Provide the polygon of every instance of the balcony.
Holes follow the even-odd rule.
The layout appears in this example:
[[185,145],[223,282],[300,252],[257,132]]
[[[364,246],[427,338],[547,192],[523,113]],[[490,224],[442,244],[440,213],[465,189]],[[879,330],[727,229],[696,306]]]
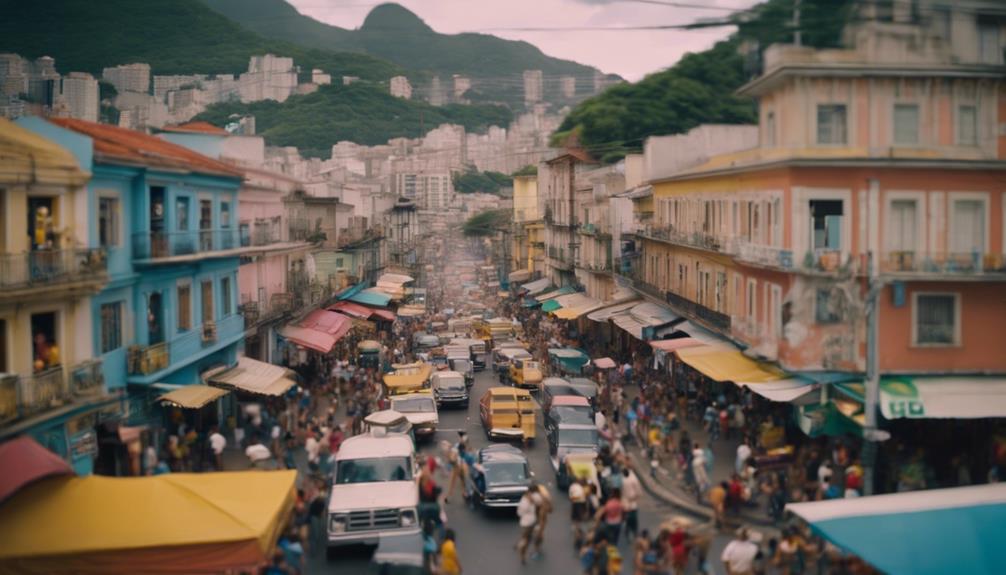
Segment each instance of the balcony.
[[131,375],[148,375],[162,370],[167,368],[170,362],[169,349],[167,341],[147,346],[130,346],[128,350],[127,362],[128,366],[128,373]]
[[951,276],[954,280],[969,277],[988,277],[1001,279],[1006,277],[1006,255],[976,252],[968,253],[917,253],[913,251],[894,251],[884,253],[880,263],[881,273],[899,276]]
[[793,254],[791,250],[768,246],[754,244],[741,241],[737,243],[737,248],[733,254],[736,260],[743,263],[751,264],[760,266],[790,270],[794,268]]
[[350,249],[360,247],[363,245],[379,240],[383,238],[383,230],[379,227],[374,227],[365,229],[356,229],[344,228],[339,230],[337,245],[338,249]]
[[[207,229],[195,231],[167,232],[139,232],[133,235],[133,257],[137,260],[161,260],[169,258],[181,258],[185,259],[202,257],[215,252],[227,252],[241,247],[238,231],[232,228],[225,229]],[[220,255],[238,255],[236,253]]]
[[70,367],[66,373],[63,366],[57,366],[40,371],[30,375],[0,374],[0,425],[39,414],[48,410],[69,405],[75,401],[103,396],[105,391],[101,360],[92,360]]
[[677,311],[691,318],[699,319],[713,328],[725,333],[729,333],[731,326],[731,317],[724,313],[720,312],[673,292],[666,292],[666,301]]
[[612,267],[610,263],[602,262],[585,262],[581,263],[578,263],[576,267],[592,272],[601,273],[609,273],[612,271]]
[[64,289],[97,290],[107,279],[107,255],[104,249],[98,248],[81,249],[43,250],[17,254],[0,254],[0,298],[19,296],[28,293],[38,295]]

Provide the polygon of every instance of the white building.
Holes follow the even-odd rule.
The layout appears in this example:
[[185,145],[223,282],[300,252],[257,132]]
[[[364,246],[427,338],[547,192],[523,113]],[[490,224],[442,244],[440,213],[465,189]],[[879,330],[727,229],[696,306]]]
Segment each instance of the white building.
[[240,100],[245,103],[263,100],[272,100],[283,102],[294,93],[297,87],[297,71],[292,58],[280,57],[270,54],[260,56],[251,56],[248,72],[240,75],[239,82]]
[[149,64],[143,63],[133,63],[111,67],[103,68],[102,77],[103,80],[112,84],[118,92],[129,91],[134,92],[149,93],[151,80],[151,68]]
[[398,195],[413,201],[419,209],[428,210],[444,210],[449,208],[453,200],[454,192],[451,172],[447,171],[440,172],[421,172],[399,173],[395,175],[395,185],[394,192]]
[[11,96],[16,96],[27,93],[28,89],[28,78],[27,69],[28,65],[25,59],[17,54],[9,53],[0,54],[0,95]]
[[523,72],[524,92],[524,100],[526,104],[541,102],[543,95],[543,72],[540,70],[526,70]]
[[453,99],[456,101],[462,101],[466,92],[471,88],[472,82],[470,78],[462,75],[453,75]]
[[332,79],[330,74],[326,73],[320,69],[312,69],[312,78],[311,83],[318,85],[327,85],[331,84]]
[[562,76],[560,79],[560,90],[563,98],[573,98],[576,94],[576,78],[572,76]]
[[78,72],[72,72],[62,78],[61,94],[66,104],[68,113],[70,117],[97,122],[99,115],[99,93],[98,80],[88,73]]
[[390,93],[392,96],[406,99],[411,99],[412,93],[412,87],[407,77],[403,76],[395,76],[390,79]]

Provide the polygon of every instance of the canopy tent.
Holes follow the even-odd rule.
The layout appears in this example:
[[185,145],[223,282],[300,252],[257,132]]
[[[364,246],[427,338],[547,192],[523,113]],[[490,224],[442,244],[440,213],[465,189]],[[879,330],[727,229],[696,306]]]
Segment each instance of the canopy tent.
[[159,401],[172,404],[179,407],[189,409],[199,409],[227,394],[226,390],[204,385],[193,384],[195,385],[186,385],[162,395],[158,398]]
[[762,382],[736,382],[737,386],[745,387],[773,402],[792,402],[820,388],[820,384],[798,377]]
[[998,417],[1006,416],[1006,377],[983,376],[963,377],[925,377],[894,376],[882,378],[880,385],[880,405],[883,416],[888,419],[909,418],[955,418],[964,419]]
[[586,353],[578,349],[572,348],[551,348],[547,350],[550,358],[559,363],[563,370],[576,373],[580,373],[581,370],[591,362],[590,358]]
[[350,316],[362,319],[368,319],[372,314],[373,310],[370,308],[363,305],[347,301],[342,301],[326,308],[330,311],[337,312]]
[[272,558],[278,536],[295,504],[296,471],[250,471],[190,474],[182,473],[143,477],[53,477],[26,487],[4,505],[4,520],[0,522],[0,564],[14,573],[68,573],[93,574],[150,572],[167,573],[218,573],[228,571],[250,571]]
[[327,353],[331,351],[337,341],[332,335],[314,330],[290,325],[281,328],[278,333],[282,337],[290,341],[299,346],[317,351],[323,353]]
[[568,286],[564,286],[543,294],[538,295],[535,299],[539,302],[543,302],[565,295],[571,294],[575,292],[575,288]]
[[368,288],[360,291],[347,298],[348,301],[370,306],[379,307],[386,307],[391,301],[391,296],[384,292],[373,288]]
[[74,471],[67,462],[51,451],[43,447],[29,436],[22,436],[0,443],[0,469],[4,470],[0,475],[0,503],[5,501],[21,489],[34,482],[49,477],[61,475],[74,475]]
[[559,319],[570,320],[579,318],[582,315],[600,307],[603,303],[598,300],[581,293],[577,293],[559,298],[562,309],[556,311],[554,315]]
[[553,312],[558,310],[562,307],[560,303],[555,299],[550,299],[543,302],[540,309],[544,312]]
[[595,310],[588,314],[588,319],[599,322],[605,322],[613,316],[626,311],[630,309],[639,303],[639,299],[635,298],[631,300],[619,303],[615,303]]
[[648,342],[653,349],[669,353],[682,349],[693,347],[705,346],[707,344],[695,338],[688,337],[680,338],[656,340]]
[[773,365],[755,361],[743,355],[740,351],[723,349],[709,346],[680,349],[676,352],[679,358],[693,368],[716,381],[744,382],[745,385],[779,380],[786,377],[785,373]]
[[641,302],[628,309],[609,318],[622,329],[637,339],[642,340],[651,339],[658,334],[654,329],[671,323],[680,318],[669,309],[650,302]]
[[882,572],[893,574],[933,575],[946,573],[995,574],[1003,572],[1003,545],[1006,535],[1006,483],[911,492],[874,496],[789,504],[786,509],[808,522],[815,532],[835,545],[861,558]]
[[375,289],[389,295],[393,299],[399,300],[403,298],[406,292],[405,284],[414,281],[414,278],[403,274],[385,273],[380,276],[376,282]]
[[324,353],[329,353],[336,342],[348,333],[353,326],[352,318],[329,310],[315,310],[296,326],[288,325],[279,330],[280,335],[298,345]]
[[211,383],[263,395],[278,396],[283,394],[296,384],[293,372],[285,368],[246,357],[240,357],[237,366],[215,374],[208,378]]
[[603,369],[609,369],[617,367],[617,365],[614,360],[608,357],[603,357],[592,360],[596,368]]
[[532,296],[540,293],[547,289],[551,284],[549,278],[541,278],[519,286],[522,291],[526,291],[528,296]]
[[512,283],[517,282],[525,282],[530,279],[531,273],[529,270],[525,269],[515,271],[508,273],[508,281]]

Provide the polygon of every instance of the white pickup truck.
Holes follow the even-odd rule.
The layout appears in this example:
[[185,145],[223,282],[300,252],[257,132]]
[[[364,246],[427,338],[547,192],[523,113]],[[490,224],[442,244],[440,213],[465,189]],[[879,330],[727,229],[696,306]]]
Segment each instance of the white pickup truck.
[[382,533],[419,533],[418,514],[418,487],[413,475],[416,468],[414,444],[408,435],[390,434],[382,437],[363,435],[352,437],[343,442],[336,457],[333,483],[329,498],[327,531],[329,548],[352,544],[377,544]]

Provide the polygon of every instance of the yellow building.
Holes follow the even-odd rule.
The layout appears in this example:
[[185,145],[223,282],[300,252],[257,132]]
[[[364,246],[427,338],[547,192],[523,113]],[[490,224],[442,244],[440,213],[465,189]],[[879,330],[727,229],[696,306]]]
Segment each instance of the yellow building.
[[536,175],[514,176],[513,217],[514,232],[512,236],[512,269],[516,271],[527,270],[529,278],[544,273],[544,226],[539,209],[538,183]]

